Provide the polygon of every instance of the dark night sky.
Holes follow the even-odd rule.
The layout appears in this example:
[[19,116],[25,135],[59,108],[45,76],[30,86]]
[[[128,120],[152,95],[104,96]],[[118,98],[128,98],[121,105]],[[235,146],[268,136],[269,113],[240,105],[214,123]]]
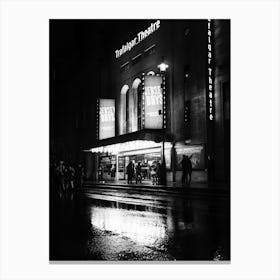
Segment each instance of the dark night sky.
[[95,100],[100,94],[101,90],[101,70],[110,73],[110,69],[106,68],[107,64],[114,55],[114,51],[127,41],[133,37],[137,31],[150,24],[151,20],[50,20],[50,130],[51,152],[54,147],[57,151],[63,149],[66,153],[80,150],[93,145],[95,141]]

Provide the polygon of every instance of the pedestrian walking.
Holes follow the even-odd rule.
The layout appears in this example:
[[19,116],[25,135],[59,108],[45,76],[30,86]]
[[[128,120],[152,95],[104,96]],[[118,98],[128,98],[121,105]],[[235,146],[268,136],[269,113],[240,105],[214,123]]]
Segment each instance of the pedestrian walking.
[[138,182],[142,183],[141,167],[141,164],[142,163],[138,162],[135,169],[136,171],[136,185]]
[[69,171],[68,169],[69,175],[69,185],[71,189],[74,189],[74,183],[75,175],[75,171],[74,167],[70,166],[69,167]]
[[157,167],[156,162],[153,162],[151,166],[151,170],[150,173],[152,180],[152,185],[155,185],[157,180],[156,179],[156,171]]
[[162,179],[162,166],[159,161],[158,163],[157,161],[156,168],[156,185],[159,185],[161,183]]
[[69,166],[70,165],[66,164],[64,174],[64,178],[65,188],[66,190],[70,188],[70,173]]
[[127,177],[127,182],[128,184],[132,184],[132,180],[134,173],[134,166],[131,160],[127,166],[127,171],[126,169]]
[[181,162],[182,170],[182,184],[186,183],[187,171],[187,159],[185,155],[183,155],[183,158]]
[[190,185],[191,181],[192,169],[192,164],[191,160],[192,154],[189,158],[189,156],[186,156],[186,177],[187,185]]
[[79,163],[76,169],[75,175],[76,179],[76,186],[78,187],[82,187],[84,178],[84,170],[82,165],[80,164]]

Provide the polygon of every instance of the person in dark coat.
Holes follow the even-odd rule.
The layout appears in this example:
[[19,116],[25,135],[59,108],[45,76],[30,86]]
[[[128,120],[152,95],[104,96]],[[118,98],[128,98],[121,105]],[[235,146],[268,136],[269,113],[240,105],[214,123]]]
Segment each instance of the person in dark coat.
[[155,163],[154,161],[150,167],[151,171],[150,172],[150,176],[152,180],[152,185],[155,185],[156,183],[156,171],[157,167],[156,162]]
[[157,161],[156,170],[156,185],[158,185],[162,183],[162,174],[163,176],[162,171],[162,166],[159,161],[158,163]]
[[141,170],[142,172],[141,168],[141,164],[142,163],[138,162],[135,169],[136,171],[136,185],[138,182],[142,183],[142,177]]
[[193,156],[188,157],[187,155],[186,158],[186,177],[187,185],[190,185],[191,181],[192,170],[192,166],[191,157]]
[[187,173],[187,159],[185,155],[183,155],[183,158],[181,162],[182,170],[182,182],[183,184],[186,183]]
[[78,164],[77,171],[76,173],[75,171],[76,183],[77,187],[82,187],[83,183],[84,175],[84,170],[81,164]]
[[69,171],[69,187],[72,189],[74,189],[75,171],[74,166],[73,168],[70,164],[69,168],[68,173]]
[[127,166],[127,173],[126,171],[127,175],[127,182],[128,184],[132,184],[132,180],[134,172],[134,166],[131,160]]

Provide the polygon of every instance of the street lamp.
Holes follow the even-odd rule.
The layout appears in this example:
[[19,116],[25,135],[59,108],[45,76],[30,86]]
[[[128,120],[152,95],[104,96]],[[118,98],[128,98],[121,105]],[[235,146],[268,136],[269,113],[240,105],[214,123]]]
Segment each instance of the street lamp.
[[[159,68],[162,79],[162,86],[163,104],[163,126],[162,128],[164,129],[166,125],[165,113],[166,105],[166,96],[165,98],[166,91],[166,87],[165,78],[166,70],[169,66],[165,63],[164,58],[165,57],[162,57],[162,61],[157,67]],[[161,178],[162,182],[161,183],[162,185],[166,185],[166,171],[165,152],[165,133],[164,131],[162,150],[163,148],[162,155],[162,167]]]
[[167,68],[170,67],[163,61],[162,63],[157,66],[160,70],[161,73],[165,73]]

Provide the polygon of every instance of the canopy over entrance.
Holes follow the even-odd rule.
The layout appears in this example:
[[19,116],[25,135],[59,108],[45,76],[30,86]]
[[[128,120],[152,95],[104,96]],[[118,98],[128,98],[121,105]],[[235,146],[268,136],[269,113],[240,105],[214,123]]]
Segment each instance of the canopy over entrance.
[[[91,150],[92,153],[102,153],[117,154],[121,153],[126,154],[135,154],[147,152],[149,153],[159,151],[159,148],[161,148],[161,144],[150,140],[133,140],[127,142],[114,144],[93,148]],[[169,147],[165,147],[170,149],[171,145],[170,143],[166,143]]]
[[104,152],[108,152],[113,150],[117,152],[122,151],[134,149],[135,150],[143,148],[151,147],[158,147],[163,140],[164,134],[164,130],[160,129],[160,130],[147,129],[114,137],[101,140],[99,140],[96,146],[89,149],[92,152]]

